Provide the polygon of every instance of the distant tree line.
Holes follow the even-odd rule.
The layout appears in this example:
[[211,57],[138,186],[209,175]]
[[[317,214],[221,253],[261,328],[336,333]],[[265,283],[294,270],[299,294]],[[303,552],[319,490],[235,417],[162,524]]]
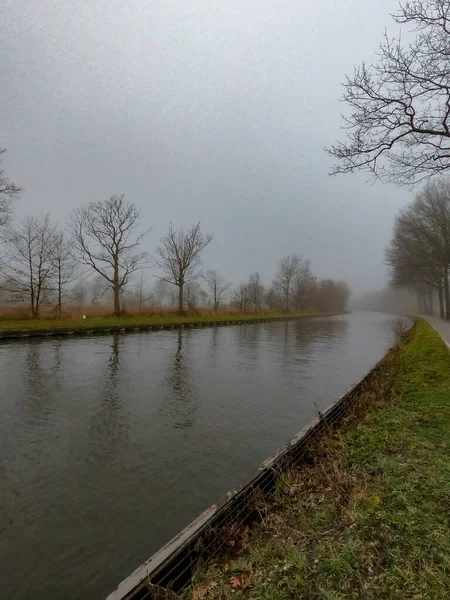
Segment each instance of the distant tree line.
[[[168,307],[181,313],[198,308],[208,308],[215,311],[227,307],[243,312],[273,310],[285,312],[311,310],[328,312],[345,310],[350,291],[346,283],[332,280],[320,280],[312,274],[310,262],[297,255],[291,255],[281,259],[273,283],[266,288],[258,271],[252,273],[246,281],[235,288],[215,269],[203,269],[202,253],[212,240],[212,236],[203,232],[198,222],[185,230],[175,229],[172,224],[157,246],[153,259],[141,249],[141,243],[149,230],[141,229],[141,214],[138,208],[122,194],[75,209],[64,225],[53,223],[49,214],[39,217],[29,217],[14,223],[11,212],[12,202],[22,190],[5,176],[4,171],[0,169],[0,283],[1,301],[27,306],[32,319],[41,316],[43,308],[61,318],[65,306],[92,306],[112,303],[117,317],[127,310],[139,311]],[[149,267],[157,270],[156,283],[151,289],[146,288],[144,273]]]
[[446,180],[437,180],[426,184],[416,195],[414,201],[397,215],[392,239],[386,250],[386,260],[390,269],[391,283],[395,286],[406,286],[415,291],[419,300],[419,311],[428,314],[433,313],[436,299],[438,304],[440,317],[450,320],[450,301],[449,278],[450,256],[450,182]]

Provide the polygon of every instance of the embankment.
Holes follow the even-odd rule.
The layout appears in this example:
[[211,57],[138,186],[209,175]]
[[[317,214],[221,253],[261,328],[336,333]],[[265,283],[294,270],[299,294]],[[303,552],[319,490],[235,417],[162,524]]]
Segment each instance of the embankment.
[[[324,413],[286,448],[265,464],[250,482],[220,506],[214,506],[124,582],[109,598],[184,598],[194,600],[321,598],[338,600],[346,598],[448,598],[450,577],[450,352],[429,323],[419,319],[415,326],[356,388]],[[164,586],[174,590],[165,593]]]
[[183,316],[143,316],[121,317],[97,317],[85,319],[70,319],[54,320],[50,319],[30,320],[6,320],[0,321],[0,340],[11,339],[20,339],[32,337],[87,335],[132,332],[212,326],[222,326],[227,325],[303,319],[324,316],[331,316],[346,313],[341,311],[333,313],[300,313],[296,314],[262,313],[237,314],[233,313],[223,314],[207,314]]
[[249,529],[244,526],[229,540],[214,563],[197,573],[186,597],[215,599],[240,598],[431,598],[435,600],[449,598],[450,580],[450,354],[444,343],[427,322],[418,320],[414,329],[381,364],[369,388],[356,400],[351,414],[338,429],[329,432],[310,455],[310,463],[301,465],[278,478],[274,495],[260,506],[261,522]]

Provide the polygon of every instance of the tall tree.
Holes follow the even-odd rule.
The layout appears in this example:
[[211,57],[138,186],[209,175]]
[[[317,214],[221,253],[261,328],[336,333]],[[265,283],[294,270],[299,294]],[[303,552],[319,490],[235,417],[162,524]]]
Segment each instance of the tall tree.
[[220,305],[223,301],[231,286],[231,283],[227,282],[224,277],[219,274],[217,270],[211,270],[206,271],[204,279],[213,303],[214,311],[217,311]]
[[392,16],[397,24],[413,24],[416,34],[415,41],[403,46],[401,39],[389,39],[386,34],[380,47],[376,64],[369,65],[362,63],[346,81],[343,98],[351,112],[344,119],[344,128],[347,133],[346,141],[337,143],[328,150],[339,162],[333,169],[333,173],[344,173],[364,170],[379,178],[402,184],[411,184],[446,170],[450,167],[450,77],[449,58],[450,36],[450,13],[448,0],[412,0],[401,4],[398,13]]
[[309,260],[302,260],[296,272],[293,284],[292,295],[292,299],[293,305],[296,310],[304,310],[307,306],[308,302],[311,302],[311,293],[314,289],[316,279],[312,273],[311,268],[311,264]]
[[301,259],[296,255],[290,255],[285,257],[279,262],[276,277],[273,283],[273,288],[280,298],[282,310],[288,311],[290,307],[291,296],[294,282],[297,275],[298,275],[301,263]]
[[3,237],[7,250],[8,259],[3,270],[4,278],[3,287],[19,302],[28,302],[32,318],[39,318],[40,310],[43,305],[49,303],[53,288],[54,265],[52,261],[54,240],[55,240],[55,227],[51,224],[49,214],[40,219],[33,217],[26,217],[18,226],[9,228],[5,233]]
[[[427,290],[421,284],[436,287],[438,291],[441,308],[441,313],[445,312],[446,318],[450,318],[449,266],[450,262],[450,185],[444,181],[439,182],[430,182],[417,194],[413,203],[401,212],[396,219],[392,241],[386,250],[386,260],[391,270],[391,280],[393,284],[402,285],[409,284],[414,285],[421,296]],[[445,303],[445,311],[442,308]]]
[[67,289],[70,284],[74,282],[75,278],[77,265],[71,241],[64,231],[55,231],[50,249],[50,261],[52,266],[54,285],[56,293],[55,312],[56,317],[61,317],[63,303],[72,299],[67,295]]
[[126,201],[122,194],[111,196],[108,200],[101,202],[91,202],[85,207],[75,209],[71,216],[69,227],[73,237],[75,247],[82,262],[106,280],[106,289],[112,289],[114,298],[114,310],[116,317],[121,315],[121,292],[130,280],[131,276],[147,262],[147,253],[138,251],[140,244],[147,231],[137,231],[141,215],[134,203]]
[[200,276],[201,256],[204,249],[212,240],[212,236],[207,234],[203,234],[198,223],[186,231],[174,229],[170,224],[168,233],[160,240],[160,244],[156,250],[156,264],[166,276],[159,278],[177,287],[178,287],[178,310],[181,315],[184,311],[184,286],[190,280],[194,280]]
[[247,284],[240,284],[234,291],[232,295],[231,302],[232,305],[239,310],[240,313],[244,313],[248,311],[247,310],[249,303],[249,290]]
[[264,287],[262,283],[262,279],[260,273],[257,271],[250,275],[247,285],[248,296],[252,307],[255,312],[258,312],[262,310],[262,306],[264,291]]
[[[0,227],[5,226],[9,220],[11,212],[11,201],[18,198],[22,189],[11,181],[4,173],[4,169],[0,169]],[[6,149],[0,149],[0,157],[6,152]],[[0,158],[0,164],[2,161]]]

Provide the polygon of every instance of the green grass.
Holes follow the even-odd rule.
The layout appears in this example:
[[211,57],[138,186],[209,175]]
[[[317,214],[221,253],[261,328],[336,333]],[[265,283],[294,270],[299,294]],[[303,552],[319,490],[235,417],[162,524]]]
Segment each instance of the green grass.
[[185,316],[171,315],[154,315],[150,316],[140,315],[125,316],[121,317],[105,316],[90,317],[86,319],[78,318],[52,319],[0,319],[0,331],[50,330],[80,328],[93,329],[104,327],[130,327],[142,325],[171,325],[204,323],[216,321],[244,321],[255,319],[274,318],[286,316],[299,317],[318,316],[320,313],[299,313],[287,315],[282,313],[267,313],[217,313],[197,314]]
[[442,600],[450,598],[450,351],[427,322],[418,320],[414,329],[388,356],[377,373],[373,386],[361,396],[354,413],[340,428],[329,433],[314,450],[312,463],[279,478],[276,495],[261,508],[262,521],[237,534],[228,551],[206,570],[198,573],[186,597],[211,600],[244,598],[259,600],[303,599],[307,600],[388,599]]

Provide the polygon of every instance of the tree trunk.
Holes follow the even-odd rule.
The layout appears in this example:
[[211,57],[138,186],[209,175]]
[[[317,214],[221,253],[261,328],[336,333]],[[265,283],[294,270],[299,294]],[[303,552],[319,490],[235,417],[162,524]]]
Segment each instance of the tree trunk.
[[428,300],[428,290],[425,288],[422,293],[423,295],[423,313],[429,316],[430,312]]
[[439,308],[440,318],[444,319],[445,318],[445,314],[444,299],[442,283],[439,283],[438,290]]
[[114,285],[114,290],[113,288],[114,296],[114,313],[116,317],[119,317],[121,313],[120,298],[120,293],[119,286],[115,284]]
[[62,281],[61,266],[59,262],[58,264],[58,294],[57,307],[56,314],[57,318],[61,318],[62,296]]
[[117,254],[114,258],[114,276],[113,283],[114,305],[114,313],[117,318],[121,315],[120,296],[119,273],[118,256],[117,258]]
[[424,314],[424,307],[423,294],[422,290],[418,290],[417,292],[418,302],[418,306],[419,312],[420,314]]
[[184,312],[184,284],[180,283],[178,287],[179,287],[178,301],[178,310],[179,314],[183,314]]
[[448,268],[446,267],[445,266],[443,275],[444,283],[444,287],[445,309],[445,316],[446,320],[450,320],[450,294],[448,276]]
[[430,287],[429,288],[428,294],[429,300],[429,314],[432,315],[433,315],[434,309],[434,289]]

